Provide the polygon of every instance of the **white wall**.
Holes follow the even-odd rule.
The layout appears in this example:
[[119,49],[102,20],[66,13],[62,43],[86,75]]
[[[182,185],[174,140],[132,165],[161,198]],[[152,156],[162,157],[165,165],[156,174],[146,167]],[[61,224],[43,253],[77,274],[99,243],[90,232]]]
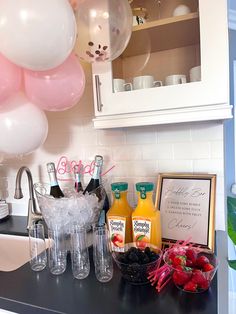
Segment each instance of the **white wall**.
[[[47,113],[49,124],[48,138],[43,146],[31,155],[20,158],[4,159],[0,168],[0,191],[3,197],[7,197],[8,202],[13,203],[13,214],[27,215],[27,186],[22,186],[25,197],[21,200],[13,200],[16,171],[20,166],[27,165],[31,170],[35,181],[48,181],[46,170],[46,163],[50,161],[57,163],[61,156],[65,155],[71,160],[81,160],[86,164],[92,161],[96,153],[102,154],[105,160],[104,171],[115,164],[115,168],[105,177],[108,192],[110,188],[110,183],[119,180],[129,181],[129,200],[134,207],[136,200],[134,189],[134,184],[141,180],[150,180],[156,184],[158,172],[205,172],[217,174],[216,228],[225,230],[224,205],[224,169],[223,146],[223,124],[219,122],[181,124],[106,130],[95,130],[92,123],[93,109],[91,78],[89,65],[84,65],[87,79],[85,94],[79,104],[70,110],[63,112]],[[87,174],[84,179],[85,183],[90,179]],[[26,185],[26,175],[22,184]]]

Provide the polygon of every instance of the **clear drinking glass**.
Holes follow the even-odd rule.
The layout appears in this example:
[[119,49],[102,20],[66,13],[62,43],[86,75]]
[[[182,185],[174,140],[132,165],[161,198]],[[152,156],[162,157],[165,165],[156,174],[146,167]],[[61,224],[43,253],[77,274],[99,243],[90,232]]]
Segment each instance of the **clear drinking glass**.
[[46,267],[47,263],[46,242],[45,244],[44,226],[41,224],[35,224],[29,227],[29,238],[30,258],[30,265],[32,270],[35,271],[40,271],[44,269]]
[[71,233],[71,252],[72,270],[73,276],[78,279],[82,279],[86,278],[89,274],[90,270],[90,266],[89,255],[86,238],[87,232],[86,233],[86,228],[76,225],[75,224],[72,228]]
[[55,228],[57,229],[49,229],[48,231],[49,245],[49,268],[51,273],[55,275],[57,275],[61,274],[66,270],[67,262],[67,251],[65,241],[65,234],[63,229]]
[[108,230],[106,224],[101,225],[103,226],[95,225],[93,225],[93,255],[95,270],[95,274],[98,281],[103,282],[107,282],[111,280],[113,276],[113,262],[110,247],[110,243],[108,234]]

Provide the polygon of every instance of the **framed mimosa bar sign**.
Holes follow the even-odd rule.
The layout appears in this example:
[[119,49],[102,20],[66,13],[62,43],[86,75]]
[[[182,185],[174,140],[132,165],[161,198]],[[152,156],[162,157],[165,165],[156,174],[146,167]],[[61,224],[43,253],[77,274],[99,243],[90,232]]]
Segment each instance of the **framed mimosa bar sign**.
[[157,187],[156,200],[156,206],[160,211],[161,215],[162,233],[162,240],[164,244],[181,240],[187,240],[198,245],[207,250],[214,251],[215,214],[215,204],[216,174],[195,174],[163,173],[159,174]]

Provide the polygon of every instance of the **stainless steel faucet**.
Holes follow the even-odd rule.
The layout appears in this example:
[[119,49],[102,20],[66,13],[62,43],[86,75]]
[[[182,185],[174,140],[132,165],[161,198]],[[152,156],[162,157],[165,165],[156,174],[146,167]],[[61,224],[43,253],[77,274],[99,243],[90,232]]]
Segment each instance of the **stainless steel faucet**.
[[31,171],[25,165],[18,170],[16,178],[15,191],[14,199],[19,199],[23,198],[23,195],[21,185],[21,181],[22,175],[25,170],[26,173],[28,178],[29,192],[28,210],[27,229],[34,223],[40,220],[42,220],[42,215],[38,207],[37,206],[36,200],[34,194],[33,185],[33,181]]

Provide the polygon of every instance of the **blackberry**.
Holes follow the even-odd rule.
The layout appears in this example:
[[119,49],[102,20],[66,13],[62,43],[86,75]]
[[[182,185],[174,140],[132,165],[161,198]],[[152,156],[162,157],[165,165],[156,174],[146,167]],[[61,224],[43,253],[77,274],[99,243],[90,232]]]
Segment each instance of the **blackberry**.
[[143,258],[142,262],[144,263],[142,264],[146,264],[150,262],[150,259],[148,255],[145,255]]
[[129,261],[134,262],[138,262],[139,260],[138,256],[137,255],[134,251],[133,251],[129,253],[128,257]]
[[144,253],[148,255],[149,257],[151,252],[150,247],[146,247],[144,251]]
[[133,247],[129,248],[129,250],[127,252],[131,253],[129,252],[135,252],[136,253],[137,252],[137,248],[136,247]]
[[153,261],[157,260],[159,256],[157,253],[153,252],[151,252],[150,256],[150,260]]

